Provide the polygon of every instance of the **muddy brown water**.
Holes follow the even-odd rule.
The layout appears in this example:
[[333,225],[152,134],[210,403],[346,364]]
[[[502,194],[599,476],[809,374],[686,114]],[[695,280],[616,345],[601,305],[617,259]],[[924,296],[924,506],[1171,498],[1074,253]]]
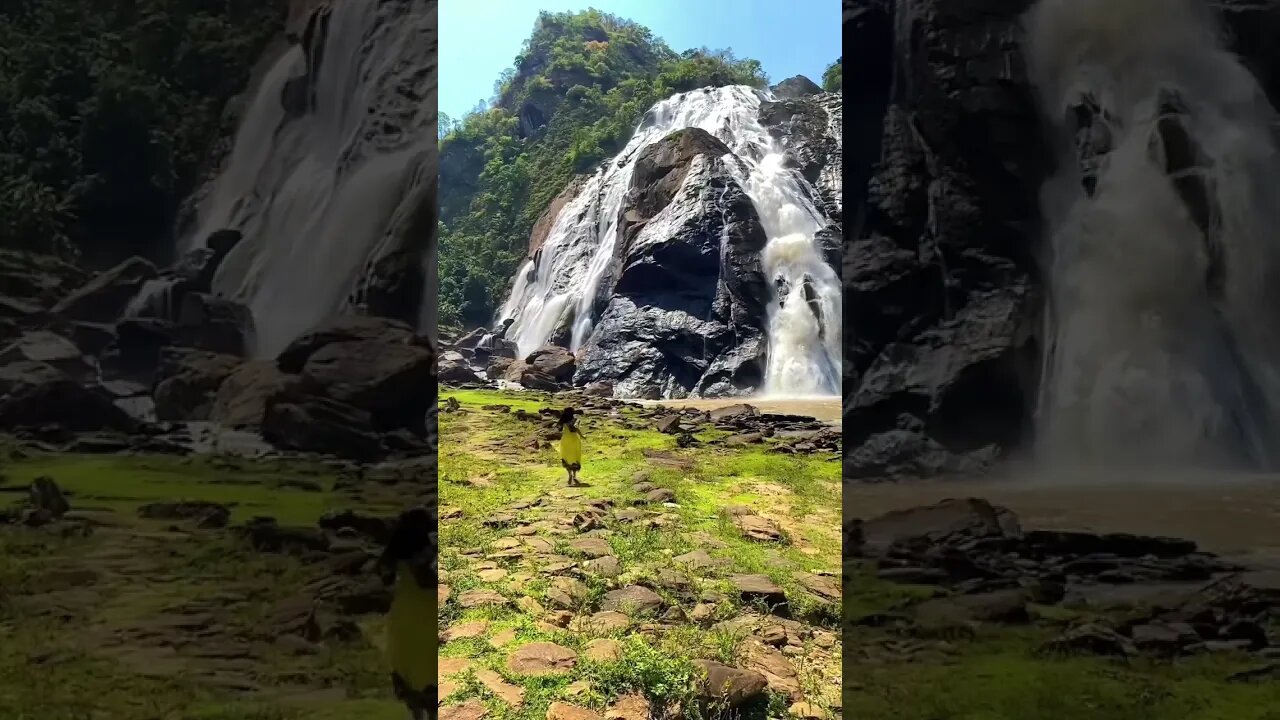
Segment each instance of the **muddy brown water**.
[[1181,475],[1157,474],[1146,476],[1095,473],[1050,475],[1029,472],[996,479],[901,482],[894,484],[846,483],[843,490],[843,517],[871,518],[886,512],[939,502],[949,498],[978,497],[1014,510],[1025,528],[1127,533],[1179,537],[1196,541],[1201,548],[1255,567],[1280,568],[1280,476]]

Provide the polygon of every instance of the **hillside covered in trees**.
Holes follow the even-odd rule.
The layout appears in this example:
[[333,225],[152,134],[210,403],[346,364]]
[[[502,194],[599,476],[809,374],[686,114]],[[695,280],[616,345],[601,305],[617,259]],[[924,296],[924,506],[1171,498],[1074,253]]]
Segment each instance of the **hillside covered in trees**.
[[444,324],[489,324],[526,249],[530,233],[540,214],[576,174],[588,173],[623,148],[646,109],[670,95],[702,87],[741,84],[765,87],[768,81],[758,60],[735,58],[731,51],[699,49],[675,52],[642,25],[594,10],[577,13],[542,13],[515,64],[497,81],[495,101],[460,120],[441,120],[440,210],[441,214],[440,287],[441,319]]
[[197,183],[217,140],[234,131],[234,119],[223,116],[228,100],[244,89],[252,68],[271,38],[281,33],[286,7],[284,0],[6,0],[0,6],[0,247],[28,249],[108,262],[128,254],[153,254],[168,241],[179,205]]

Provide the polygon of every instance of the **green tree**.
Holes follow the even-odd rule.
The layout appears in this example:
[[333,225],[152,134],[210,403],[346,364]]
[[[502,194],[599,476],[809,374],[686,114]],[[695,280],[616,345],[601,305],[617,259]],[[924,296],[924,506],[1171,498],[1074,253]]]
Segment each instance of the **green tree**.
[[822,80],[823,89],[828,92],[841,92],[842,88],[842,56],[827,67],[824,72]]
[[222,115],[227,101],[242,90],[266,43],[282,29],[287,0],[7,0],[0,4],[0,214],[0,247],[87,254],[105,261],[166,246],[177,209],[207,167],[209,153],[218,138],[233,131]]

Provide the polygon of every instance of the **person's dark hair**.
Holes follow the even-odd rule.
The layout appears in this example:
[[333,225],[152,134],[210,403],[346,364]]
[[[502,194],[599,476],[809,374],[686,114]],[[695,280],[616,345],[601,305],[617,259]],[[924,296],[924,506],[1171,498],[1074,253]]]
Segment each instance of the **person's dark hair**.
[[572,407],[566,407],[560,414],[558,421],[558,425],[562,428],[567,426],[572,427],[576,424],[575,409]]
[[401,561],[413,561],[415,565],[422,564],[430,565],[430,559],[424,556],[433,555],[435,542],[433,536],[436,531],[436,520],[434,514],[427,508],[419,506],[404,511],[395,522],[383,553],[379,561],[386,582],[394,580],[397,563]]

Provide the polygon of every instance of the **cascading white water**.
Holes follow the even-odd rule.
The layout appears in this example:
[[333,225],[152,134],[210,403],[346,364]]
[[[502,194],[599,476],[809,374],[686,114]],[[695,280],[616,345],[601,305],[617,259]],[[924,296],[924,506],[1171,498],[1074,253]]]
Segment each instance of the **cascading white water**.
[[[311,82],[313,97],[306,113],[290,118],[281,99],[288,82],[308,72],[306,51],[296,46],[279,59],[263,80],[238,132],[231,157],[199,212],[199,227],[188,242],[199,245],[215,230],[235,227],[244,237],[223,262],[213,282],[217,293],[245,302],[253,312],[260,356],[274,355],[295,337],[341,308],[366,263],[377,248],[417,163],[434,138],[435,122],[392,123],[375,112],[412,82],[398,83],[398,75],[416,70],[407,58],[418,52],[425,23],[416,17],[387,18],[384,3],[350,1],[334,3],[326,32],[311,54],[320,63]],[[391,147],[375,147],[372,139],[392,124],[399,125]]]
[[[761,102],[770,96],[745,85],[692,91],[663,100],[651,108],[625,148],[586,182],[577,196],[560,211],[540,251],[519,270],[511,293],[497,318],[515,320],[505,336],[515,342],[522,357],[544,345],[562,323],[572,318],[571,349],[576,352],[590,337],[593,327],[592,309],[599,286],[613,257],[623,204],[640,150],[678,130],[695,126],[717,137],[731,149],[736,159],[728,164],[752,201],[768,237],[762,260],[765,276],[771,283],[780,278],[787,297],[772,299],[768,316],[769,356],[763,393],[788,397],[838,395],[840,385],[841,284],[836,271],[826,264],[813,238],[825,221],[814,203],[815,192],[799,174],[787,168],[782,150],[758,120]],[[821,311],[816,316],[805,296],[807,285]]]
[[[1270,413],[1280,407],[1280,167],[1271,128],[1276,116],[1252,75],[1222,45],[1207,7],[1197,0],[1042,0],[1028,17],[1031,68],[1050,120],[1062,119],[1085,101],[1095,108],[1094,129],[1062,143],[1061,173],[1045,187],[1045,210],[1051,232],[1050,303],[1039,430],[1042,451],[1052,462],[1226,463],[1265,466],[1274,460],[1280,444]],[[1102,148],[1092,195],[1084,189],[1079,154],[1098,150]],[[1195,166],[1171,173],[1164,165],[1187,164]],[[1169,97],[1183,106],[1170,118]],[[1065,121],[1061,136],[1075,130]]]

